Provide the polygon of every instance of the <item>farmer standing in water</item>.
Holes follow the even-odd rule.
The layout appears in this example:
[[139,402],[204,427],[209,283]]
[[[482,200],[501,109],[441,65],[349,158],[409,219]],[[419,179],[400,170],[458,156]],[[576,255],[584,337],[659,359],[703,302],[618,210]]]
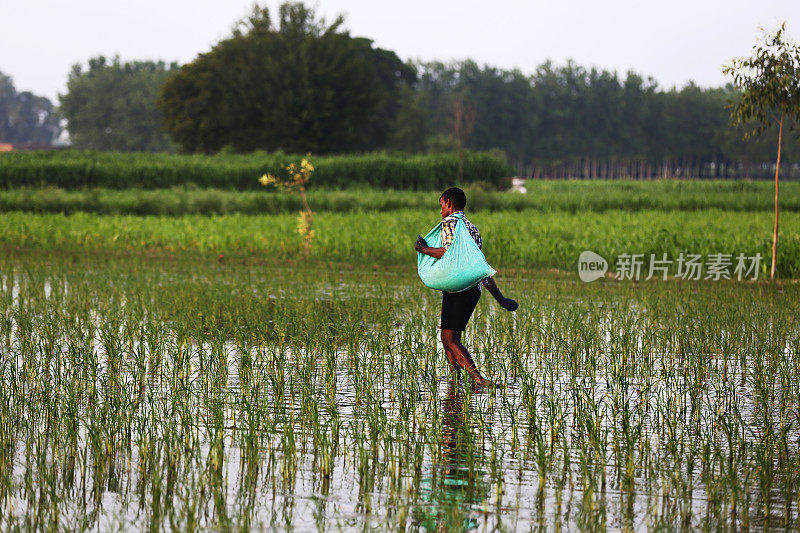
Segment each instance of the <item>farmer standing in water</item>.
[[[441,338],[451,369],[457,372],[461,367],[467,372],[472,380],[472,386],[475,391],[495,384],[481,375],[467,350],[461,342],[461,337],[481,295],[480,284],[485,287],[503,308],[511,312],[518,308],[518,304],[515,300],[504,297],[491,276],[471,289],[454,293],[443,291],[443,297],[441,313]],[[478,246],[482,248],[482,240],[478,229],[467,219],[463,212],[467,201],[464,191],[459,188],[453,187],[443,192],[439,201],[443,220],[441,228],[442,247],[436,248],[429,247],[427,243],[422,237],[418,237],[414,247],[417,252],[440,259],[453,241],[459,216],[461,217],[467,230]]]

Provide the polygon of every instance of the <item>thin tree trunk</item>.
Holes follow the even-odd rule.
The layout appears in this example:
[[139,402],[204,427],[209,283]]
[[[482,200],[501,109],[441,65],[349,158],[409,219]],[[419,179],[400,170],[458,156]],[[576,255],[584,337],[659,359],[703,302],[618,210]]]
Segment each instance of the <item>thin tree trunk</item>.
[[307,257],[309,253],[313,236],[313,213],[307,201],[305,192],[305,188],[301,186],[299,190],[304,210],[307,214],[307,216],[304,239],[305,239],[304,248],[304,252]]
[[775,216],[773,240],[771,272],[771,279],[774,280],[776,267],[776,253],[778,234],[778,219],[779,209],[778,205],[779,195],[779,174],[781,151],[782,135],[783,117],[783,113],[782,111],[780,121],[779,134],[778,151],[776,167],[775,182]]

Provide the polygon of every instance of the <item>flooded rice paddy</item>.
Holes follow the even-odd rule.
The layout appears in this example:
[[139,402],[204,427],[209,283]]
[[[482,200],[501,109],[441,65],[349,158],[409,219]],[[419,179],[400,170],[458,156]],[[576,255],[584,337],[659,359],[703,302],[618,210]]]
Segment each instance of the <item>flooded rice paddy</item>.
[[478,530],[797,529],[800,488],[800,287],[753,283],[601,282],[585,285],[563,274],[499,279],[505,291],[522,304],[516,314],[506,313],[485,293],[464,337],[480,369],[503,386],[478,394],[450,372],[438,340],[440,294],[424,288],[412,273],[306,268],[283,268],[192,262],[6,260],[0,273],[0,528],[88,530]]

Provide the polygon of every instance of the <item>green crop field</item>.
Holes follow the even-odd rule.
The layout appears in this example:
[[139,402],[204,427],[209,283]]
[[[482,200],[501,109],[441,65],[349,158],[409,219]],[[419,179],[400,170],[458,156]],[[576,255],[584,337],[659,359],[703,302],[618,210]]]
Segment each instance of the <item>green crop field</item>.
[[[439,338],[440,293],[423,287],[415,271],[414,239],[438,222],[438,192],[361,189],[311,189],[315,237],[308,257],[297,229],[298,199],[284,193],[191,188],[145,190],[16,188],[0,191],[0,524],[1,530],[454,530],[792,530],[800,527],[800,206],[795,182],[783,188],[777,282],[768,281],[773,219],[770,184],[743,182],[529,182],[526,196],[470,185],[468,215],[483,234],[484,250],[504,292],[521,303],[516,313],[505,312],[484,292],[464,336],[480,370],[501,386],[478,393],[450,372]],[[697,280],[680,277],[673,262],[667,279],[646,279],[651,258],[676,260],[683,254],[698,254],[706,263]],[[739,280],[732,264],[721,280],[708,268],[714,255],[763,257],[757,271]],[[609,260],[609,276],[589,284],[578,279],[578,256],[587,249]],[[617,258],[641,253],[641,278],[621,279]]]
[[[490,263],[500,269],[528,269],[551,268],[576,272],[579,253],[589,249],[606,258],[613,265],[620,254],[642,254],[648,264],[651,254],[676,260],[681,253],[762,256],[761,274],[768,272],[772,238],[771,229],[772,215],[768,212],[740,212],[710,209],[690,212],[666,211],[614,211],[580,214],[565,212],[544,213],[533,210],[476,213],[470,217],[480,229],[485,241],[484,251]],[[304,240],[296,231],[296,215],[236,215],[214,216],[190,215],[174,217],[101,215],[81,213],[71,215],[14,213],[0,214],[0,246],[11,252],[20,249],[51,251],[65,250],[102,253],[191,253],[215,257],[219,254],[270,262],[300,259]],[[309,259],[318,262],[340,262],[361,265],[388,265],[411,269],[415,264],[414,240],[417,234],[425,234],[439,219],[435,209],[360,213],[318,213],[315,219],[316,236]],[[786,213],[783,217],[778,259],[780,277],[800,277],[800,213]]]
[[795,529],[798,520],[800,391],[800,290],[796,284],[699,282],[679,284],[671,282],[577,284],[562,275],[505,278],[504,289],[520,300],[520,310],[511,315],[484,296],[465,335],[479,366],[502,387],[477,395],[450,374],[438,341],[438,294],[423,287],[412,273],[231,264],[190,259],[116,259],[53,254],[0,262],[0,380],[0,522],[5,530],[199,529],[443,529]]
[[[774,185],[768,182],[659,180],[653,181],[581,181],[529,180],[526,185],[528,192],[523,194],[488,189],[484,182],[465,186],[469,201],[468,211],[507,211],[534,210],[542,212],[567,211],[572,213],[655,210],[672,211],[694,211],[708,209],[721,209],[731,211],[771,211],[774,207]],[[21,211],[39,213],[89,213],[175,216],[189,214],[219,215],[224,214],[277,214],[295,212],[302,208],[300,198],[290,193],[263,190],[245,191],[214,188],[176,187],[165,189],[113,189],[96,187],[75,189],[48,186],[0,189],[0,211]],[[430,210],[436,208],[440,191],[413,191],[364,187],[334,188],[312,187],[308,196],[313,211],[336,212],[388,211],[409,209]],[[800,211],[800,182],[782,183],[781,210],[791,212]]]

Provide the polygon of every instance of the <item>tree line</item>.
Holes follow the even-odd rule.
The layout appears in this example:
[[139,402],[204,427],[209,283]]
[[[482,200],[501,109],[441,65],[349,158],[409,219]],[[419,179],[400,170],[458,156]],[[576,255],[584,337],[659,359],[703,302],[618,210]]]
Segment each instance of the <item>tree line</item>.
[[[499,149],[522,174],[594,177],[671,175],[680,176],[759,176],[774,157],[777,127],[757,139],[742,140],[747,125],[731,126],[728,106],[739,96],[735,87],[703,88],[693,85],[663,90],[654,80],[632,71],[625,74],[574,64],[544,63],[531,74],[471,62],[402,62],[393,51],[378,48],[368,39],[349,35],[340,17],[328,23],[303,3],[283,3],[275,13],[258,5],[227,37],[191,62],[181,66],[159,62],[128,62],[93,57],[86,69],[77,64],[69,76],[67,92],[59,99],[74,148],[134,151],[177,151],[189,153],[246,152],[259,150],[322,154],[381,150],[411,153]],[[800,143],[791,135],[782,155],[791,165],[800,162]]]
[[[534,74],[527,76],[517,70],[509,71],[465,61],[453,64],[433,63],[419,65],[418,100],[433,132],[447,136],[454,102],[466,102],[475,109],[474,129],[466,145],[474,149],[502,147],[511,162],[521,169],[554,168],[588,177],[599,177],[605,167],[644,177],[655,172],[681,172],[698,175],[710,166],[717,171],[732,171],[737,164],[749,165],[773,159],[778,128],[770,129],[762,138],[743,140],[745,126],[731,127],[729,106],[739,95],[733,87],[706,89],[690,84],[680,89],[661,90],[652,78],[646,79],[634,72],[628,72],[624,78],[608,70],[588,69],[571,62],[558,66],[548,62],[540,66]],[[800,161],[800,146],[794,139],[789,160]]]
[[57,141],[62,131],[62,127],[59,116],[52,102],[45,97],[38,96],[29,91],[18,92],[15,87],[12,78],[0,72],[0,143],[5,143],[37,147],[51,146]]

